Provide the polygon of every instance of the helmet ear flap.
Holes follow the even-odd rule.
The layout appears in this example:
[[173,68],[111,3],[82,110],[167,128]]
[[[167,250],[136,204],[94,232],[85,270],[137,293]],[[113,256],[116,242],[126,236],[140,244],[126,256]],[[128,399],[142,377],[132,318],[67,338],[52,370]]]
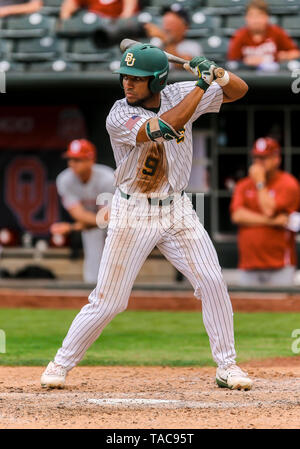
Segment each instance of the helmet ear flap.
[[159,73],[155,73],[151,78],[149,81],[149,88],[152,93],[157,93],[161,91],[166,85],[167,84],[167,80],[168,70],[167,70],[164,77],[160,78],[160,77]]
[[120,74],[119,80],[121,88],[124,90],[123,81],[123,74]]
[[155,93],[155,83],[154,85],[155,80],[155,76],[151,76],[149,79],[148,83],[148,87],[151,92],[154,93]]

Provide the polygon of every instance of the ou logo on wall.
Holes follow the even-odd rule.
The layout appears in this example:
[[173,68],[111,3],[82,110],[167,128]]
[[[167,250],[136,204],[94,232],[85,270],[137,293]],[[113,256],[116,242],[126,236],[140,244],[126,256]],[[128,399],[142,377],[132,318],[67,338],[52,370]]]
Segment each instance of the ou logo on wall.
[[58,201],[55,183],[47,182],[47,180],[44,166],[38,158],[32,157],[17,157],[11,162],[6,171],[5,176],[5,202],[15,216],[21,228],[31,231],[34,234],[48,234],[50,225],[54,222],[58,220]]

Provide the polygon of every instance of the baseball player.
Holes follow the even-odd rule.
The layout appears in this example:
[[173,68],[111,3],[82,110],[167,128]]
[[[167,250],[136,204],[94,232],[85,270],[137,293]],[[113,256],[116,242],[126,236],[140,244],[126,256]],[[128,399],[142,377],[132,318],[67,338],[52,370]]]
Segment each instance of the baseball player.
[[281,162],[281,151],[279,143],[275,139],[268,137],[262,137],[255,141],[251,152],[253,161],[249,169],[249,175],[237,183],[231,203],[231,220],[239,226],[238,236],[240,285],[273,285],[288,286],[292,285],[297,263],[295,233],[289,229],[289,218],[299,209],[300,201],[300,195],[299,184],[296,178],[290,174],[279,169]]
[[119,71],[121,85],[126,96],[114,104],[107,118],[106,126],[109,134],[117,166],[115,174],[117,189],[112,201],[111,216],[96,287],[89,296],[89,301],[75,318],[61,347],[42,375],[41,384],[45,387],[64,387],[67,372],[78,364],[91,344],[97,339],[106,325],[119,313],[126,309],[134,281],[142,265],[153,248],[157,246],[169,261],[188,278],[193,286],[196,298],[201,299],[203,307],[203,319],[209,338],[213,357],[218,366],[216,380],[219,386],[235,389],[250,389],[253,381],[235,363],[236,356],[234,344],[233,315],[231,303],[214,247],[184,191],[188,183],[192,160],[192,123],[204,113],[218,112],[223,102],[231,102],[246,95],[248,87],[238,76],[227,72],[216,83],[214,73],[215,63],[203,57],[192,58],[190,68],[197,73],[198,80],[167,85],[169,66],[165,53],[157,47],[147,44],[136,44],[123,54]]
[[56,181],[58,193],[61,197],[63,205],[75,221],[73,223],[63,222],[55,223],[51,226],[50,230],[52,234],[67,234],[74,230],[81,231],[84,255],[83,272],[84,281],[90,283],[96,283],[99,266],[104,246],[106,235],[106,228],[100,229],[97,225],[96,218],[99,206],[96,204],[98,195],[104,192],[110,193],[114,193],[114,170],[105,165],[95,163],[96,157],[96,147],[89,141],[85,139],[78,139],[70,142],[67,150],[63,155],[68,161],[68,168],[59,174]]

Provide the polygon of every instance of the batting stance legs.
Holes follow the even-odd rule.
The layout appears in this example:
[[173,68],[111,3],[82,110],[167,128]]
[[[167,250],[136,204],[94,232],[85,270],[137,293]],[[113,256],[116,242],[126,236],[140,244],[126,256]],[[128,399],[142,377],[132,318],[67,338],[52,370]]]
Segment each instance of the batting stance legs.
[[[209,337],[213,358],[218,365],[222,367],[235,363],[235,358],[232,309],[226,286],[223,280],[216,253],[208,235],[201,224],[187,196],[178,197],[170,206],[151,206],[145,199],[137,200],[133,197],[128,200],[120,197],[120,191],[114,195],[110,224],[100,267],[97,286],[89,297],[89,304],[85,305],[74,320],[64,341],[55,358],[55,363],[69,370],[79,363],[88,348],[99,336],[107,324],[119,313],[126,309],[134,281],[140,269],[153,248],[157,245],[167,259],[189,279],[195,290],[195,296],[202,299],[204,323]],[[141,201],[138,206],[135,201]]]

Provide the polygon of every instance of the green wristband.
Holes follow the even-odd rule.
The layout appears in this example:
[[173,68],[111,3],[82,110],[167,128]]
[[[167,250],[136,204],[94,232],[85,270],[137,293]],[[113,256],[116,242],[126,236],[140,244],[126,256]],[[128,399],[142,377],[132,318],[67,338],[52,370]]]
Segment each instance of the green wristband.
[[209,88],[209,86],[204,80],[200,78],[196,83],[196,87],[197,86],[205,91]]

